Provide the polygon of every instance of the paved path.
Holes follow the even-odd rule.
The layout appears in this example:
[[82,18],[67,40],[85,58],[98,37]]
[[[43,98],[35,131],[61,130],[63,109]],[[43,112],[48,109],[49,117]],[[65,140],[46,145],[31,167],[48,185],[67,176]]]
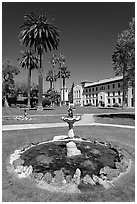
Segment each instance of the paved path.
[[[64,122],[65,123],[51,123],[35,124],[27,124],[5,125],[2,126],[2,131],[11,130],[15,130],[30,129],[47,128],[61,127],[65,127],[69,125],[68,124]],[[110,124],[95,123],[95,122],[94,118],[92,114],[84,114],[82,117],[82,119],[74,124],[74,126],[103,126],[109,127],[126,128],[135,129],[135,126],[122,125]]]

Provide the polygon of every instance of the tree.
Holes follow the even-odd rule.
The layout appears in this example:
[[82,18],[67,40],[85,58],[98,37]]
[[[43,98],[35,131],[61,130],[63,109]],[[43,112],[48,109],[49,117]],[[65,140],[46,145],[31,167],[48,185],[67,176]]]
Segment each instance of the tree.
[[6,99],[10,96],[14,94],[15,90],[15,85],[14,76],[18,74],[20,72],[18,68],[11,63],[10,60],[8,60],[8,59],[4,61],[2,65],[2,94],[5,99]]
[[47,103],[49,100],[50,104],[50,105],[54,106],[52,105],[54,104],[58,105],[60,101],[60,95],[57,91],[49,89],[49,91],[48,89],[45,95],[45,99],[44,103]]
[[24,95],[22,96],[27,96],[28,91],[28,87],[25,81],[23,82],[19,82],[19,81],[15,83],[16,95],[18,96],[20,94]]
[[57,76],[58,75],[54,74],[54,70],[49,70],[46,75],[46,81],[49,81],[49,89],[52,89],[50,90],[54,89],[53,83],[57,80]]
[[68,95],[69,101],[71,103],[73,103],[73,91],[74,87],[74,83],[73,81],[72,86]]
[[25,21],[24,23],[20,28],[21,30],[19,35],[21,43],[27,45],[25,46],[34,47],[35,49],[35,51],[37,51],[39,56],[40,64],[38,71],[39,90],[38,105],[41,109],[42,111],[42,105],[43,85],[43,80],[42,71],[43,73],[42,66],[42,60],[44,51],[52,50],[56,50],[58,48],[59,40],[59,33],[58,29],[52,22],[48,16],[42,11],[38,12],[31,12],[30,13],[25,15],[24,17]]
[[58,78],[62,78],[63,92],[63,104],[65,104],[65,86],[66,78],[69,78],[70,76],[70,72],[66,66],[62,66],[64,67],[60,67],[59,70],[58,74]]
[[118,38],[116,46],[116,50],[115,50],[113,55],[112,56],[112,60],[113,66],[116,76],[120,76],[121,74],[123,77],[123,83],[122,87],[123,91],[123,108],[125,105],[126,91],[129,86],[135,86],[135,18],[133,18],[131,23],[129,23],[129,29],[125,30],[119,35],[118,34]]
[[38,59],[35,55],[33,51],[30,49],[28,50],[24,51],[26,52],[22,51],[21,50],[22,56],[22,57],[18,59],[20,60],[19,64],[21,68],[29,69],[28,70],[28,107],[32,106],[30,104],[30,100],[31,84],[31,73],[33,69],[38,69]]
[[52,64],[53,68],[53,90],[55,87],[54,88],[54,83],[57,79],[57,76],[55,72],[55,67],[58,61],[57,57],[55,56],[57,55],[52,55],[52,57],[48,59],[50,60],[49,63]]
[[[59,68],[60,68],[64,65],[66,60],[65,56],[61,53],[60,53],[58,58],[57,59],[57,63],[59,63]],[[58,78],[60,78],[60,97],[61,95],[61,77],[59,76],[59,72],[58,74]],[[61,105],[61,99],[60,101],[60,107]]]

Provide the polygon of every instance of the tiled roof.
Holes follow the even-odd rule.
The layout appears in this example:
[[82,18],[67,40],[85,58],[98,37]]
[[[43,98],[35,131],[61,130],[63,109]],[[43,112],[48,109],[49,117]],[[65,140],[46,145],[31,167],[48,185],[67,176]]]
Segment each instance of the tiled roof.
[[96,82],[90,83],[91,84],[88,83],[87,85],[86,83],[84,87],[88,87],[102,84],[111,82],[119,80],[123,78],[123,76],[119,76],[117,77],[106,79],[100,80]]

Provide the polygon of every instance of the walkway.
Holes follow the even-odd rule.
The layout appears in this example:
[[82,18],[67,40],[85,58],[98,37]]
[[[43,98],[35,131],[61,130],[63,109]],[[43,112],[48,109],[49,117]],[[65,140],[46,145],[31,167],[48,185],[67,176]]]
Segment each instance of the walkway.
[[[47,128],[61,127],[65,127],[69,125],[68,124],[64,122],[65,123],[51,123],[35,124],[27,124],[5,125],[2,126],[2,131],[13,130],[17,130],[30,129]],[[95,123],[95,122],[94,118],[92,114],[84,114],[82,117],[82,119],[74,124],[74,126],[104,126],[109,127],[126,128],[135,129],[135,126],[121,125],[113,124],[109,124]]]

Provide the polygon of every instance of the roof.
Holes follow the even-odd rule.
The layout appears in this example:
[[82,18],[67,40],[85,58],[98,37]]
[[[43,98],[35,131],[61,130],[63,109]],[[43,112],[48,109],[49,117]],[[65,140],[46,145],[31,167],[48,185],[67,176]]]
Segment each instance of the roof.
[[88,84],[90,83],[86,84],[85,85],[84,87],[86,87],[98,85],[106,83],[113,82],[119,80],[120,80],[124,77],[123,76],[119,76],[117,77],[106,79],[100,80],[96,82],[95,82]]

